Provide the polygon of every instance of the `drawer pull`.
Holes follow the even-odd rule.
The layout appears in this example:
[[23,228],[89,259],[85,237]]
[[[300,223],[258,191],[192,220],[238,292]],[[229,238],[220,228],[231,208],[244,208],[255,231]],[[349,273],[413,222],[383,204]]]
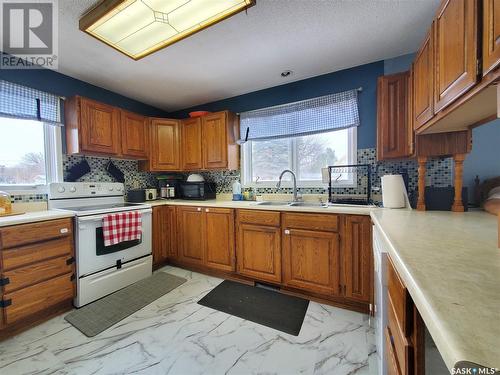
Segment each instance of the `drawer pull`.
[[0,286],[4,286],[9,284],[10,283],[10,279],[7,277],[5,278],[1,278],[0,281]]
[[70,281],[74,281],[76,277],[75,274],[72,274],[70,277]]
[[286,229],[285,231],[284,229],[284,234],[289,235],[290,234],[290,230]]
[[207,212],[208,214],[209,210],[208,208],[204,210],[206,211],[204,212]]
[[197,211],[201,211],[201,208],[199,207],[198,206]]
[[65,234],[69,232],[69,229],[67,228],[61,228],[60,231],[61,234]]
[[66,264],[69,265],[73,264],[75,262],[75,258],[73,257],[70,258],[66,260]]
[[0,300],[0,308],[5,308],[11,305],[12,303],[12,299],[8,299],[6,300]]

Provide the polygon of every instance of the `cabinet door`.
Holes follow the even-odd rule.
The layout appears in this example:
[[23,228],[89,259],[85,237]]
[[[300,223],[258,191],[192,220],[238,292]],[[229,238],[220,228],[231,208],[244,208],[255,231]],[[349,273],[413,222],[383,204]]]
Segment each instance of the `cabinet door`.
[[281,280],[281,241],[280,228],[267,226],[239,223],[237,235],[237,265],[239,274],[259,280],[279,283]]
[[203,212],[200,207],[177,207],[178,228],[179,252],[179,259],[184,262],[201,265],[204,263],[204,245]]
[[202,120],[199,118],[191,118],[182,121],[182,144],[183,166],[183,170],[199,170],[203,169],[202,154]]
[[447,0],[442,3],[435,21],[435,85],[434,108],[436,114],[451,103],[475,84],[477,80],[477,0]]
[[159,206],[157,207],[153,207],[153,213],[152,220],[153,218],[152,233],[152,244],[153,266],[157,267],[163,264],[167,260],[168,242],[168,212],[168,207],[164,206]]
[[330,295],[335,295],[339,293],[340,286],[339,237],[337,233],[325,232],[311,230],[293,229],[284,229],[283,234],[283,281],[286,285],[310,291],[311,292]]
[[121,122],[122,154],[125,156],[141,159],[148,159],[148,145],[149,141],[148,123],[146,117],[122,110],[121,113]]
[[119,118],[120,114],[119,109],[108,105],[84,98],[81,98],[80,104],[81,106],[81,124],[80,124],[82,136],[82,150],[95,153],[113,155],[118,155],[120,151]]
[[213,168],[227,168],[228,162],[227,127],[227,112],[219,112],[217,113],[209,114],[203,117],[202,123],[203,145],[203,160],[204,168],[208,169]]
[[345,217],[343,257],[344,261],[345,297],[362,302],[371,302],[372,290],[372,252],[371,221],[369,216],[363,216],[349,215]]
[[212,268],[231,272],[235,270],[234,218],[234,212],[232,209],[212,208],[205,208],[205,253],[206,265]]
[[483,75],[485,75],[489,72],[497,67],[500,61],[500,1],[496,0],[483,0]]
[[52,279],[44,281],[11,293],[3,295],[3,299],[12,303],[3,310],[3,320],[5,325],[9,325],[34,315],[65,301],[69,302],[74,298],[73,287],[73,282],[71,278],[71,272]]
[[151,152],[152,166],[152,170],[162,171],[179,170],[181,165],[180,160],[180,142],[179,123],[177,120],[161,119],[153,119],[151,128],[152,132],[152,141],[153,143]]
[[409,118],[408,110],[409,104],[409,88],[410,72],[405,72],[397,74],[379,77],[378,82],[377,97],[377,154],[378,160],[409,157],[412,151],[412,138],[413,130]]
[[413,123],[415,130],[419,128],[433,117],[434,113],[433,106],[434,74],[434,35],[433,30],[434,24],[432,26],[415,58],[413,65],[413,111],[414,121]]
[[167,234],[168,238],[165,240],[168,244],[167,251],[167,257],[177,260],[178,258],[177,232],[177,224],[176,226],[177,221],[176,208],[175,206],[168,206],[166,214],[168,218],[168,225]]

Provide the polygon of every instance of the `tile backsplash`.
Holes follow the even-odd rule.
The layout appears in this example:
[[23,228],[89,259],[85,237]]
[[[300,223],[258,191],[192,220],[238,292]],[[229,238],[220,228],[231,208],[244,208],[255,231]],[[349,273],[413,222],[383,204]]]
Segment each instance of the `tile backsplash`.
[[[406,172],[408,175],[408,186],[410,192],[417,190],[418,176],[418,165],[416,160],[386,161],[376,162],[376,148],[369,148],[365,149],[359,149],[357,153],[357,164],[368,164],[372,165],[372,188],[379,188],[381,184],[380,177],[386,174],[392,174]],[[427,161],[426,181],[426,185],[431,186],[452,186],[452,177],[453,163],[452,158],[437,158]],[[240,178],[240,171],[216,171],[214,172],[201,172],[206,180],[217,183],[219,193],[232,193],[232,184],[235,180]],[[289,193],[293,192],[291,188],[283,188],[279,190],[275,188],[264,188],[257,188],[257,194]],[[298,189],[301,194],[324,194],[328,192],[328,188],[323,187],[315,188],[300,188]],[[344,188],[342,189],[336,189],[335,194],[359,194],[364,193],[357,188]]]
[[[409,193],[417,191],[418,167],[416,160],[390,161],[376,162],[376,148],[358,149],[357,156],[357,164],[371,164],[373,173],[371,185],[375,188],[380,187],[380,177],[387,174],[407,172],[408,176]],[[139,172],[138,161],[132,160],[113,159],[113,163],[124,173],[126,190],[136,188],[155,187],[157,183],[156,177],[160,173]],[[451,158],[436,158],[427,161],[426,186],[452,186],[452,178],[453,162]],[[111,159],[98,157],[85,157],[92,170],[77,181],[84,182],[115,182],[114,178],[105,170],[106,163]],[[240,171],[212,171],[210,172],[201,172],[207,181],[211,181],[217,184],[218,193],[232,193],[232,184],[236,179],[240,179]],[[28,195],[12,195],[12,203],[25,202],[39,202],[47,200],[47,194],[32,194]],[[67,169],[83,160],[84,156],[73,156],[63,155],[63,169],[65,176]],[[257,188],[257,194],[292,193],[291,188],[284,188],[279,190],[275,188]],[[300,194],[327,194],[327,188],[318,187],[316,188],[299,188]],[[337,194],[358,194],[363,193],[356,188],[337,189]]]

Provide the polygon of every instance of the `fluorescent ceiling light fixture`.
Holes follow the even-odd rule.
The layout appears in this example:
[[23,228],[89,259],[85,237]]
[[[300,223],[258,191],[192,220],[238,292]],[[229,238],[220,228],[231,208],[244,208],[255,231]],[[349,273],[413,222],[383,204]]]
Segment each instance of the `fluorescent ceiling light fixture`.
[[80,29],[130,57],[137,60],[168,46],[176,42],[255,5],[255,0],[102,0],[92,9],[80,19]]

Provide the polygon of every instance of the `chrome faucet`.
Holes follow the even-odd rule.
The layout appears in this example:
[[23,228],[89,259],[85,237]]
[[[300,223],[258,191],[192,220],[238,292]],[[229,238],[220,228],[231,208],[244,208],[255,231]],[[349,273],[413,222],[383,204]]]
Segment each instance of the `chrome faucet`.
[[298,202],[299,200],[297,190],[296,176],[294,172],[288,169],[284,169],[286,170],[283,170],[279,177],[279,180],[276,186],[278,190],[279,189],[281,188],[282,178],[285,173],[289,173],[292,175],[293,179],[293,202]]

